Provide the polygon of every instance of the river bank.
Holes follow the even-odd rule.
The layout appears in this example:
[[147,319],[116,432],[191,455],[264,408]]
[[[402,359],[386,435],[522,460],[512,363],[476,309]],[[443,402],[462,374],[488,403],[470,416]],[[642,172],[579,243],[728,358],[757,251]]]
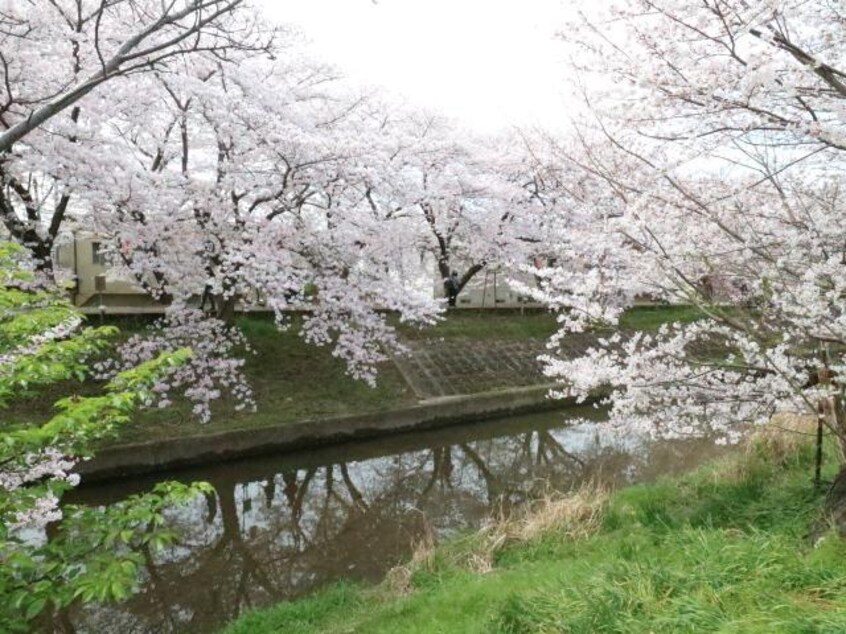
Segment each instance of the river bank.
[[[226,398],[214,404],[212,422],[200,425],[190,414],[191,404],[177,400],[169,409],[144,411],[98,450],[96,460],[82,465],[79,471],[92,480],[193,465],[206,460],[229,459],[273,451],[287,451],[391,433],[573,406],[569,401],[550,401],[545,397],[550,386],[536,357],[545,352],[546,339],[557,329],[554,315],[544,312],[488,311],[451,311],[439,325],[423,330],[398,325],[400,336],[410,352],[382,365],[375,389],[346,375],[343,363],[331,355],[329,350],[305,344],[297,333],[296,319],[288,331],[279,332],[270,318],[255,316],[244,317],[238,322],[255,353],[246,355],[245,373],[256,394],[256,412],[235,412]],[[623,330],[651,330],[668,321],[693,319],[697,314],[689,307],[639,307],[627,312],[620,325]],[[588,333],[566,339],[567,353],[576,355],[587,348],[597,335]],[[138,324],[124,323],[131,331]]]
[[[226,634],[396,632],[442,633],[655,632],[846,632],[846,544],[828,529],[821,511],[823,496],[810,485],[814,451],[809,436],[773,430],[755,436],[741,451],[690,474],[609,493],[587,487],[565,496],[552,495],[536,504],[529,513],[437,547],[423,541],[410,562],[391,571],[382,583],[373,587],[339,583],[309,598],[249,614],[226,629]],[[828,476],[834,475],[836,461],[828,461]]]
[[[269,316],[246,315],[237,322],[255,353],[245,355],[244,373],[255,393],[256,411],[235,411],[233,403],[224,398],[212,403],[212,422],[203,425],[191,412],[192,404],[176,397],[171,407],[144,411],[120,429],[119,436],[107,441],[103,447],[159,442],[238,430],[252,430],[305,421],[382,413],[412,407],[433,398],[491,392],[518,387],[542,386],[547,383],[534,356],[545,351],[546,340],[556,331],[555,315],[541,311],[450,311],[438,325],[421,330],[397,323],[400,338],[412,352],[410,358],[396,358],[381,365],[375,388],[348,376],[343,362],[332,356],[330,349],[306,344],[298,334],[299,317],[293,316],[290,329],[280,332]],[[97,382],[69,380],[58,383],[34,395],[11,401],[4,420],[13,424],[16,419],[47,419],[53,415],[55,401],[69,394],[96,394],[101,387]],[[696,319],[697,313],[690,307],[637,307],[622,317],[621,330],[652,330],[669,321]],[[147,324],[128,317],[109,321],[127,336],[140,331]],[[589,340],[590,334],[578,342],[583,347]]]
[[140,475],[228,460],[240,459],[269,454],[278,454],[393,435],[405,432],[437,429],[451,425],[553,410],[573,408],[576,404],[574,399],[554,400],[547,398],[548,386],[531,386],[476,394],[442,397],[390,410],[350,416],[332,417],[263,426],[255,429],[238,429],[183,435],[168,439],[137,442],[125,442],[104,447],[91,460],[81,463],[76,470],[88,482]]

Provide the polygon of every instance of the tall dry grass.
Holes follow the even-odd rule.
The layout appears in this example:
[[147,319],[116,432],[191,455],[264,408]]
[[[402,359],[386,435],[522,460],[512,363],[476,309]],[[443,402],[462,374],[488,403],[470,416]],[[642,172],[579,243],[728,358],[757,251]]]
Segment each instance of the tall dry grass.
[[414,574],[423,571],[433,571],[443,565],[485,575],[493,570],[497,555],[509,546],[532,542],[554,535],[560,539],[577,540],[585,538],[600,530],[603,511],[609,497],[609,490],[592,483],[586,483],[576,490],[566,493],[550,491],[528,505],[495,519],[488,525],[470,536],[454,542],[447,548],[438,548],[433,532],[429,531],[416,544],[410,561],[389,571],[382,588],[391,596],[406,594],[414,591]]

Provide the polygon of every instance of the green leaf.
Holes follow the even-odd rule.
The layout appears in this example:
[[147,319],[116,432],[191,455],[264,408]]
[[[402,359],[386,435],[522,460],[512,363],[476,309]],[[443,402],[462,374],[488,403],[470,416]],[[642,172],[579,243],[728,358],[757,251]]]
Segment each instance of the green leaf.
[[29,621],[33,620],[36,617],[42,612],[46,605],[46,599],[40,598],[36,598],[27,605],[25,613],[25,619]]

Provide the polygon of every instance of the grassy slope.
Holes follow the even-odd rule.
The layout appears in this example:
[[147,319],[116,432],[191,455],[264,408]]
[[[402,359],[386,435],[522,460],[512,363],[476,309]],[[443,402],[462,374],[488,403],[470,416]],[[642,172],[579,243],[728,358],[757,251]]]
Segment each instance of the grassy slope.
[[751,633],[846,632],[846,542],[829,533],[812,547],[805,536],[818,516],[821,496],[813,492],[809,479],[812,452],[808,443],[758,440],[748,452],[681,478],[625,489],[611,496],[590,536],[571,538],[553,530],[498,550],[492,571],[482,574],[465,565],[479,549],[479,535],[446,545],[413,569],[409,588],[400,593],[387,582],[372,590],[340,584],[310,598],[246,615],[227,629],[226,634],[384,633],[529,634],[616,632],[724,632]]
[[688,323],[701,318],[703,314],[694,306],[667,306],[657,305],[655,306],[642,306],[631,309],[622,315],[620,322],[620,328],[624,330],[657,330],[663,323],[674,322]]
[[[190,404],[178,400],[170,408],[145,412],[123,429],[119,441],[151,440],[247,427],[251,428],[312,418],[337,416],[392,408],[415,402],[414,395],[392,363],[385,363],[380,369],[377,386],[373,388],[346,375],[344,363],[331,355],[330,350],[305,344],[293,328],[280,333],[269,318],[250,317],[240,320],[239,325],[247,336],[256,353],[245,355],[245,372],[254,390],[258,407],[256,412],[234,412],[233,404],[224,399],[213,405],[213,421],[203,426],[192,416]],[[18,400],[0,417],[10,421],[18,419],[45,419],[52,413],[52,402],[69,394],[96,392],[96,384],[69,381],[51,387],[34,398]],[[119,324],[125,333],[131,333],[133,324]]]
[[[344,363],[332,356],[330,350],[305,344],[298,335],[296,322],[287,332],[278,332],[270,318],[248,317],[240,319],[239,324],[257,353],[246,357],[245,371],[255,391],[258,408],[256,412],[235,413],[229,402],[218,402],[211,424],[201,427],[192,420],[189,406],[183,404],[161,411],[148,412],[122,432],[121,441],[165,438],[209,431],[259,427],[305,419],[347,415],[387,410],[416,402],[416,397],[391,362],[381,365],[376,389],[346,376]],[[555,317],[547,312],[529,311],[522,315],[516,311],[489,311],[463,310],[450,313],[435,327],[420,329],[398,324],[400,336],[406,340],[436,338],[504,341],[547,338],[556,331]],[[687,321],[695,317],[693,309],[686,307],[645,307],[632,310],[625,317],[622,326],[627,329],[653,329],[668,321]]]
[[202,426],[192,419],[189,406],[183,403],[165,410],[147,412],[124,432],[120,440],[160,438],[211,431],[258,427],[313,418],[329,417],[384,410],[416,402],[413,393],[392,363],[385,363],[380,367],[377,386],[373,388],[346,375],[344,362],[333,357],[329,349],[306,344],[293,328],[279,333],[271,319],[253,317],[240,320],[239,324],[256,352],[252,355],[246,355],[245,372],[254,390],[257,404],[257,412],[234,412],[231,402],[222,401],[214,406],[212,422]]
[[[258,408],[256,412],[235,413],[231,404],[224,401],[215,404],[212,423],[202,426],[191,416],[189,404],[179,402],[167,409],[147,412],[122,431],[119,441],[152,440],[239,428],[253,428],[305,419],[346,415],[391,409],[416,402],[414,395],[392,363],[382,364],[375,390],[345,375],[344,363],[334,358],[328,348],[319,348],[305,344],[298,335],[296,323],[286,332],[278,332],[270,318],[251,316],[240,319],[239,323],[257,354],[246,356],[245,372],[255,391]],[[400,337],[409,340],[431,338],[489,340],[508,340],[543,339],[556,332],[555,316],[545,312],[491,311],[462,310],[451,312],[435,327],[420,330],[399,324]],[[3,414],[6,421],[44,419],[50,415],[54,400],[73,393],[86,394],[93,386],[74,382],[56,385],[33,399],[21,399]],[[644,307],[635,309],[625,316],[622,326],[627,329],[652,329],[667,321],[690,320],[694,316],[689,307]],[[145,322],[118,319],[115,323],[126,332],[137,331]]]

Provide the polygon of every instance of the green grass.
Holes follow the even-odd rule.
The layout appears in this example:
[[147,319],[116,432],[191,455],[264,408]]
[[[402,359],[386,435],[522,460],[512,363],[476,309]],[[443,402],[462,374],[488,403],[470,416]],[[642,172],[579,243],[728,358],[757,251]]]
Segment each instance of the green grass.
[[[256,396],[257,412],[235,412],[232,402],[224,398],[213,404],[213,417],[210,423],[202,424],[191,413],[191,404],[177,399],[170,408],[148,410],[121,430],[120,436],[107,442],[120,443],[141,440],[149,441],[242,428],[254,428],[295,421],[378,411],[398,407],[416,402],[413,393],[392,363],[385,363],[380,367],[376,388],[371,387],[346,375],[344,362],[333,357],[329,348],[308,345],[298,336],[295,327],[282,333],[277,330],[271,319],[251,317],[239,320],[239,326],[247,336],[256,353],[246,355],[244,370]],[[73,394],[97,393],[99,387],[93,382],[68,381],[51,386],[34,397],[16,400],[0,417],[9,423],[20,420],[44,420],[52,414],[55,400]],[[143,327],[137,321],[122,325],[123,334],[128,335]]]
[[639,306],[626,311],[620,319],[620,328],[624,330],[657,330],[662,324],[672,322],[690,323],[703,317],[702,311],[693,306],[680,305],[674,306],[655,305],[657,306]]
[[[449,311],[444,320],[432,328],[417,329],[399,325],[400,334],[407,339],[446,338],[466,338],[478,340],[506,340],[545,339],[557,332],[557,322],[554,314],[543,310],[534,309],[524,311],[505,309],[483,311],[471,309]],[[619,327],[623,330],[657,330],[663,323],[676,322],[688,323],[704,317],[695,306],[674,306],[656,305],[654,306],[637,306],[625,312],[620,321]]]
[[[146,412],[123,431],[119,441],[152,440],[222,430],[259,427],[302,420],[375,412],[413,404],[417,399],[394,365],[389,362],[381,365],[376,388],[371,387],[346,375],[344,362],[332,357],[330,348],[307,345],[298,335],[298,319],[294,319],[290,329],[279,333],[270,317],[251,316],[240,319],[238,323],[257,354],[246,356],[245,373],[254,389],[258,406],[256,412],[233,412],[232,403],[223,400],[215,404],[211,423],[201,427],[192,416],[187,402],[164,410]],[[444,320],[433,327],[422,329],[398,324],[400,336],[406,340],[431,338],[509,341],[546,338],[556,331],[555,315],[540,311],[487,311],[463,310],[449,312]],[[689,307],[639,307],[627,312],[627,328],[655,329],[664,321],[691,320],[695,315]]]
[[254,428],[302,420],[380,411],[414,403],[416,398],[392,362],[381,364],[375,389],[348,376],[344,362],[332,356],[330,348],[307,345],[298,334],[295,323],[288,331],[279,332],[271,319],[249,317],[239,320],[239,326],[247,337],[256,354],[247,354],[244,370],[254,391],[257,404],[257,412],[235,412],[232,403],[224,399],[214,405],[212,422],[201,426],[191,415],[189,405],[182,402],[170,408],[145,412],[138,420],[126,428],[119,440],[145,440],[243,428]]
[[610,497],[596,529],[586,537],[574,539],[552,531],[497,551],[492,571],[482,575],[466,565],[483,539],[472,536],[444,546],[412,569],[409,586],[400,591],[387,582],[375,588],[335,585],[313,597],[249,613],[225,629],[226,634],[397,633],[509,634],[687,632],[753,633],[846,632],[846,543],[829,529],[812,545],[805,535],[820,516],[821,495],[814,491],[810,481],[812,454],[810,443],[801,444],[757,441],[750,450],[680,478],[624,489]]
[[[248,315],[237,322],[257,354],[246,356],[245,372],[254,390],[258,406],[256,412],[235,412],[232,403],[224,399],[214,404],[212,422],[202,426],[191,413],[190,404],[178,401],[168,409],[145,412],[123,430],[116,443],[144,440],[154,441],[175,437],[242,428],[255,428],[301,420],[376,412],[416,403],[415,396],[392,362],[381,364],[376,389],[346,375],[344,363],[332,356],[329,348],[306,345],[297,333],[299,321],[295,318],[289,331],[279,332],[270,317]],[[435,327],[420,329],[397,323],[401,339],[412,340],[435,338],[486,341],[515,341],[547,338],[556,331],[555,315],[544,311],[528,310],[523,314],[515,310],[479,311],[470,309],[451,311]],[[2,424],[12,424],[20,420],[44,420],[52,414],[52,404],[59,398],[72,394],[91,394],[99,389],[96,384],[70,381],[51,386],[36,397],[18,399],[4,413]],[[626,329],[652,329],[667,321],[694,319],[697,314],[689,307],[638,307],[628,312],[622,321]],[[108,320],[126,335],[142,330],[150,320],[131,318]]]

